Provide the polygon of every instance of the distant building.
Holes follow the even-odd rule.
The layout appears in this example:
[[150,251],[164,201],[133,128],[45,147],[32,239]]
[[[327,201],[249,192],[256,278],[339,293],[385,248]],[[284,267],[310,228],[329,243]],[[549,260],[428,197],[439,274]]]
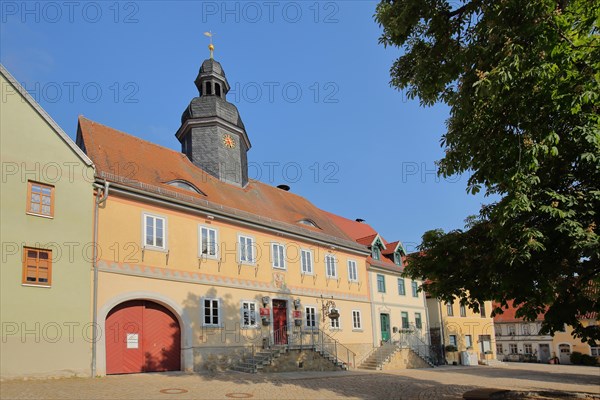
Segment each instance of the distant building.
[[[588,343],[584,343],[579,339],[572,337],[572,327],[566,325],[562,331],[557,331],[552,335],[540,333],[544,315],[539,315],[535,321],[525,321],[521,318],[516,317],[517,308],[513,307],[513,302],[509,302],[509,307],[504,309],[503,314],[496,315],[494,319],[498,359],[506,361],[532,361],[546,363],[555,360],[562,364],[571,364],[570,357],[573,351],[600,358],[600,346],[592,346]],[[598,321],[597,314],[590,313],[579,318],[584,326],[597,325]]]
[[501,361],[533,361],[547,363],[555,354],[553,347],[553,336],[540,333],[543,316],[539,316],[535,321],[525,321],[521,318],[515,316],[517,309],[512,306],[512,302],[509,302],[509,308],[505,309],[503,314],[499,314],[494,317],[497,357]]
[[92,162],[10,74],[4,67],[0,65],[0,151],[2,163],[2,191],[0,189],[2,254],[0,273],[0,316],[2,328],[2,341],[0,345],[0,378],[71,376],[89,376],[91,372],[91,270],[93,254],[94,170]]
[[486,363],[496,359],[496,350],[493,320],[490,316],[492,309],[492,303],[487,301],[480,305],[480,312],[476,313],[466,306],[461,305],[458,300],[449,304],[432,297],[428,296],[427,301],[428,312],[430,321],[430,332],[432,345],[440,347],[444,351],[446,363],[460,363],[460,352],[471,352],[476,354],[479,361]]

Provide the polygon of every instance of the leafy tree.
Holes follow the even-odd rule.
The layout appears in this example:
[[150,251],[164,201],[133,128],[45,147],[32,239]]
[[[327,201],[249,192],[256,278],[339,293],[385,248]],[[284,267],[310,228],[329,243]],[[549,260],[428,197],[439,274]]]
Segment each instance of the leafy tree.
[[600,3],[596,0],[383,0],[378,4],[375,19],[383,28],[380,44],[400,47],[403,51],[391,68],[391,84],[426,106],[442,101],[450,107],[447,130],[440,141],[446,155],[437,163],[442,176],[471,172],[466,191],[473,193],[483,190],[498,200],[482,207],[478,216],[470,217],[464,229],[445,233],[440,230],[426,231],[418,253],[412,256],[406,271],[408,276],[429,278],[423,289],[443,300],[451,300],[454,295],[477,312],[480,301],[495,300],[505,307],[512,298],[520,316],[530,320],[545,312],[543,329],[550,333],[562,328],[565,323],[574,327],[574,335],[586,341],[600,341],[600,327],[581,325],[579,318],[585,315],[597,317],[600,310],[600,244],[598,232],[600,205]]

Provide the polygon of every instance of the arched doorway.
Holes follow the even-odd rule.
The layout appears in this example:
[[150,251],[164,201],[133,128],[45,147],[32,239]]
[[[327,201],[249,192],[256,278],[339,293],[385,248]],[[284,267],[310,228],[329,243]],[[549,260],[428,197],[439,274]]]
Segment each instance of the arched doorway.
[[559,348],[559,359],[561,364],[569,364],[571,363],[570,358],[571,352],[571,348],[569,344],[560,344],[558,348]]
[[119,304],[108,313],[105,326],[106,330],[106,374],[172,371],[181,369],[181,331],[179,323],[175,315],[165,307],[155,302],[144,300],[133,300]]

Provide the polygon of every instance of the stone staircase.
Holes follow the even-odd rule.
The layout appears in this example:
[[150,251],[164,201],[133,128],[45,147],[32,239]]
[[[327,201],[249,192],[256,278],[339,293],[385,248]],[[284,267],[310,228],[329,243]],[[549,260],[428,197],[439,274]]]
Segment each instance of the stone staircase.
[[240,362],[232,367],[232,370],[241,372],[252,373],[256,373],[262,369],[266,366],[271,364],[274,359],[280,357],[280,355],[286,352],[286,348],[273,348],[269,349],[262,349],[249,357],[244,359]]
[[381,370],[384,364],[388,362],[394,355],[394,354],[401,349],[397,346],[389,343],[385,343],[379,347],[374,349],[371,353],[358,367],[359,369],[370,370]]
[[330,362],[337,368],[344,370],[348,370],[348,365],[337,358],[333,355],[324,350],[315,348],[311,346],[273,346],[272,348],[262,349],[256,352],[235,365],[231,369],[234,371],[249,373],[258,373],[266,367],[272,365],[276,359],[280,357],[288,351],[293,350],[313,351],[317,353],[322,357]]
[[499,366],[503,366],[507,364],[497,359],[489,359],[491,360],[486,360],[482,361],[483,365],[491,366],[494,367]]

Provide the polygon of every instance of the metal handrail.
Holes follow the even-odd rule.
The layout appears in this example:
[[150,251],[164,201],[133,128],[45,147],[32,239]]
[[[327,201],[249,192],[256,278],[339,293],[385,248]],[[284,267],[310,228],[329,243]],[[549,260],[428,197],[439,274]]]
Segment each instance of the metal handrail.
[[339,363],[345,365],[349,368],[356,368],[356,353],[321,329],[316,327],[312,328],[298,327],[292,325],[288,325],[273,331],[273,345],[288,349],[294,346],[299,346],[302,348],[310,348],[331,356]]

